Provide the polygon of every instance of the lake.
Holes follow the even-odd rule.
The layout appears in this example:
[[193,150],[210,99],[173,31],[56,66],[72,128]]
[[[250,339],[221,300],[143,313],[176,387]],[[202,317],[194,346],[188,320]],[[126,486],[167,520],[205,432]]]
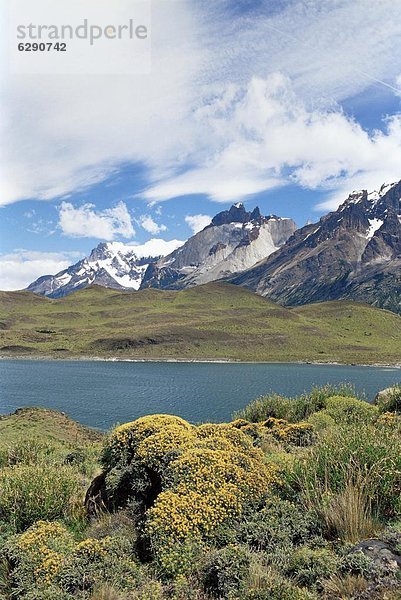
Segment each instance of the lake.
[[119,422],[129,421],[146,414],[167,413],[178,415],[192,422],[229,420],[234,411],[244,406],[252,399],[272,391],[285,395],[293,396],[309,390],[314,385],[347,382],[354,384],[358,392],[365,393],[367,399],[371,401],[379,390],[401,381],[401,370],[393,368],[319,365],[234,363],[230,364],[198,363],[71,361],[0,360],[0,414],[6,414],[25,406],[40,406],[66,412],[69,416],[89,426],[106,429]]

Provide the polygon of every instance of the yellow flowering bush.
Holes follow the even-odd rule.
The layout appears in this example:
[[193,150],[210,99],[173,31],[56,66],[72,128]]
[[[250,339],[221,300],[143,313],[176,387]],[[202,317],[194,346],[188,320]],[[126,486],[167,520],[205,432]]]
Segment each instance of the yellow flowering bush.
[[91,589],[100,582],[111,582],[121,589],[131,588],[136,586],[140,580],[140,568],[127,551],[128,539],[125,544],[120,540],[109,536],[100,539],[88,538],[78,543],[62,523],[39,521],[21,534],[15,536],[8,541],[3,555],[9,564],[13,586],[25,594],[36,587],[46,592],[53,589],[75,595],[77,591]]
[[262,451],[255,447],[253,425],[243,420],[225,424],[206,424],[195,427],[180,418],[167,415],[152,415],[119,427],[112,432],[104,452],[104,462],[108,469],[106,476],[106,485],[113,486],[113,500],[120,495],[121,502],[129,502],[131,498],[137,501],[144,497],[146,512],[144,532],[165,574],[174,575],[185,572],[204,544],[210,542],[216,529],[223,524],[238,517],[250,503],[259,503],[278,481],[278,466],[266,464]]
[[10,541],[6,552],[9,559],[17,565],[15,576],[18,580],[20,570],[26,577],[28,573],[32,583],[43,583],[48,586],[53,583],[61,568],[65,557],[72,549],[74,545],[74,541],[73,537],[70,533],[62,524],[55,522],[38,521],[23,533],[15,537]]
[[394,426],[400,424],[401,420],[398,414],[394,412],[385,412],[378,417],[377,422],[378,425],[390,426]]
[[167,452],[175,449],[185,442],[185,434],[190,434],[192,426],[184,420],[178,417],[160,414],[161,415],[152,415],[143,417],[135,421],[124,424],[116,428],[112,433],[105,448],[104,461],[107,465],[114,466],[121,461],[129,461],[138,450],[142,441],[146,445],[141,449],[142,455],[146,453],[146,447],[152,452],[152,444],[145,441],[149,438],[156,436],[155,442],[160,455],[164,454],[163,449],[165,448]]
[[281,442],[291,445],[300,447],[304,446],[308,446],[314,442],[315,438],[314,428],[312,424],[304,422],[296,423],[290,423],[283,419],[279,419],[271,417],[263,423],[264,427],[268,429],[275,438]]

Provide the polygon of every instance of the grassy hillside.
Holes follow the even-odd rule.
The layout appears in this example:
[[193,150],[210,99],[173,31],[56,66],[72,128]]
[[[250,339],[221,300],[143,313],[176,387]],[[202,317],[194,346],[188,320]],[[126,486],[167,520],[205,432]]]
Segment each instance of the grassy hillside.
[[259,361],[334,361],[356,363],[395,363],[401,360],[401,316],[366,305],[345,301],[323,303],[290,309],[279,306],[243,288],[224,283],[215,283],[177,292],[152,289],[128,293],[97,287],[88,288],[62,299],[52,300],[25,292],[0,292],[0,355],[5,356],[46,356],[62,358],[85,356],[149,359],[223,359]]
[[64,448],[89,445],[102,441],[103,434],[96,430],[88,428],[74,421],[64,414],[53,410],[30,407],[17,410],[15,413],[5,416],[0,416],[0,451],[16,443],[29,440],[55,444],[57,447]]

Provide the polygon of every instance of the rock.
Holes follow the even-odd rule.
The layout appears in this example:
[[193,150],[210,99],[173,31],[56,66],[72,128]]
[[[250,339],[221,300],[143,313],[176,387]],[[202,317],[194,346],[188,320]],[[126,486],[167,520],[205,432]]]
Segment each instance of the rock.
[[391,544],[377,539],[368,539],[357,544],[351,549],[351,553],[361,552],[366,556],[371,559],[380,572],[388,574],[395,574],[399,571],[401,571],[401,555],[397,552]]

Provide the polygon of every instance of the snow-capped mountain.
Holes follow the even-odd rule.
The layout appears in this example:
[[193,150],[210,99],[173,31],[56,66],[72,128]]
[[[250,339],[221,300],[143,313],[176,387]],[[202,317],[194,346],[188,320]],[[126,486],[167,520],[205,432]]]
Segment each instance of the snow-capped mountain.
[[252,268],[231,279],[233,283],[246,286],[260,294],[286,305],[296,305],[345,298],[366,302],[401,313],[401,182],[381,186],[379,191],[369,193],[365,190],[352,193],[337,210],[321,218],[318,223],[308,225],[298,230],[280,250]]
[[213,281],[247,269],[274,252],[283,245],[296,229],[295,223],[290,219],[273,216],[263,217],[257,207],[251,212],[247,212],[243,204],[239,203],[232,206],[228,211],[224,211],[216,215],[205,229],[190,238],[183,246],[148,266],[141,287],[154,287],[166,289],[180,289]]
[[55,275],[44,275],[31,284],[26,290],[53,298],[61,297],[82,288],[95,284],[116,289],[129,290],[135,290],[139,289],[145,272],[149,264],[159,259],[161,255],[169,253],[184,243],[177,240],[167,241],[154,239],[140,246],[127,245],[116,242],[99,244],[90,255],[77,263]]

